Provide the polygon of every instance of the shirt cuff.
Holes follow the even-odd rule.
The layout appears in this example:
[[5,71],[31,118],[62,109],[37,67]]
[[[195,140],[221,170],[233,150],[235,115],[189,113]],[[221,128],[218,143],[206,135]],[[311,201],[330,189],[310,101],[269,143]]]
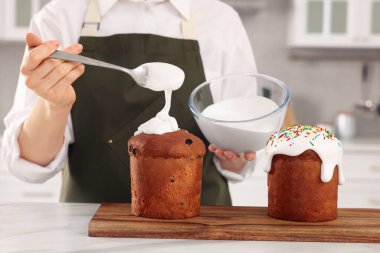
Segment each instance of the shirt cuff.
[[18,138],[20,131],[25,119],[15,122],[5,130],[2,145],[2,149],[4,161],[10,173],[20,180],[31,183],[44,183],[55,175],[64,168],[66,162],[68,150],[70,132],[68,125],[65,130],[65,135],[63,144],[60,150],[52,162],[45,167],[31,162],[20,157],[20,150],[18,140]]
[[213,160],[216,167],[216,168],[220,174],[224,176],[229,182],[234,183],[242,182],[252,174],[255,168],[256,160],[248,161],[244,167],[242,169],[240,173],[235,173],[228,170],[223,169],[218,159],[214,154],[213,156]]

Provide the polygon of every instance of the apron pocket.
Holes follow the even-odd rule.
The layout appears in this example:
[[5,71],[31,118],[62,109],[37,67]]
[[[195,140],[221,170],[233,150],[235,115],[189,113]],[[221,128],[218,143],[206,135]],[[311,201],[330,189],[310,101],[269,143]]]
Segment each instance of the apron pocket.
[[128,140],[132,137],[139,126],[153,117],[155,117],[158,112],[163,108],[163,104],[159,96],[152,104],[151,104],[146,108],[136,117],[128,123],[120,130],[117,133],[113,134],[108,138],[104,141],[108,144],[107,145],[113,152],[122,162],[129,169],[130,163],[128,149]]

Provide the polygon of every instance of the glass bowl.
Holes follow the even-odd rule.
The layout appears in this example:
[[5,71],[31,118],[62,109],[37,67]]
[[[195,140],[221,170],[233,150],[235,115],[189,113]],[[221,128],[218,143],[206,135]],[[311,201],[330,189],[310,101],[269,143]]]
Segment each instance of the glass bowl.
[[[188,104],[200,129],[209,142],[214,144],[220,148],[240,153],[248,151],[257,151],[264,148],[271,134],[279,130],[283,122],[290,98],[290,92],[286,85],[279,80],[272,77],[260,74],[231,74],[210,80],[199,85],[191,94],[189,98]],[[226,111],[226,116],[229,108],[227,107],[220,111],[218,117],[213,117],[204,115],[204,110],[209,106],[227,100],[232,100],[256,101],[258,99],[263,99],[273,104],[273,106],[263,109],[264,106],[253,106],[258,104],[250,104],[241,109],[248,115],[256,115],[255,117],[249,116],[243,118],[238,118],[231,115],[224,117],[220,115]]]

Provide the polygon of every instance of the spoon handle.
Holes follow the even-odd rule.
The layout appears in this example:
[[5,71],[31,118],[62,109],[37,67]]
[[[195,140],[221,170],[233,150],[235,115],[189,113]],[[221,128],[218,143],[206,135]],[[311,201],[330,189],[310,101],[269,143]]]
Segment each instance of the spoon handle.
[[51,55],[48,57],[55,59],[59,59],[69,61],[78,62],[84,64],[101,67],[118,70],[124,72],[130,73],[130,70],[126,68],[116,65],[86,57],[85,56],[77,55],[57,50]]
[[[77,62],[88,65],[107,68],[117,70],[124,72],[125,72],[131,75],[132,71],[126,68],[116,65],[101,61],[97,60],[87,57],[79,55],[69,53],[57,50],[54,53],[49,56],[49,58],[56,59],[61,59],[61,60]],[[35,47],[30,47],[29,50],[33,49]]]

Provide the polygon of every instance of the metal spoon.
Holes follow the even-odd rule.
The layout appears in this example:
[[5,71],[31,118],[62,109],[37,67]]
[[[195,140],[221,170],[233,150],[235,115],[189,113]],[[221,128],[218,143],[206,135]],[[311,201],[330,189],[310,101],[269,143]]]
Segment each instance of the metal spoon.
[[[67,61],[79,62],[79,63],[111,69],[118,70],[125,73],[130,75],[136,82],[139,86],[144,87],[146,86],[148,74],[148,68],[142,65],[134,69],[130,69],[126,68],[116,65],[86,57],[79,55],[69,53],[57,50],[53,53],[48,57],[54,59],[59,59]],[[32,46],[29,50],[33,49],[33,47]]]

